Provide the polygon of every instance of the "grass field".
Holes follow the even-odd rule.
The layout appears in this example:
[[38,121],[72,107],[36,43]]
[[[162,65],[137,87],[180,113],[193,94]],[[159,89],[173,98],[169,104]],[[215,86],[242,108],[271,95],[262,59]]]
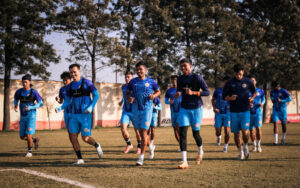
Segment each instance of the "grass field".
[[[249,161],[237,161],[238,153],[233,143],[233,136],[232,134],[228,153],[222,153],[222,147],[215,144],[214,128],[210,126],[202,126],[200,133],[203,139],[204,149],[204,161],[199,165],[195,165],[197,150],[190,127],[188,137],[188,153],[189,169],[179,170],[177,166],[181,159],[177,144],[173,135],[172,127],[157,128],[155,141],[156,149],[154,160],[148,160],[148,152],[145,156],[144,166],[136,168],[135,163],[138,157],[134,152],[124,155],[122,152],[125,146],[119,128],[102,128],[93,130],[92,135],[96,140],[100,141],[104,152],[103,158],[99,160],[94,148],[81,142],[83,157],[86,163],[80,166],[71,165],[76,159],[68,139],[66,130],[46,131],[37,131],[35,135],[41,138],[40,147],[37,151],[33,151],[33,157],[29,159],[25,158],[26,150],[26,142],[20,140],[17,132],[0,132],[0,188],[2,187],[75,187],[71,185],[17,171],[1,171],[5,169],[17,168],[28,169],[81,182],[99,187],[300,187],[300,124],[289,124],[286,145],[273,146],[272,124],[264,124],[263,129],[262,153],[251,153]],[[133,129],[129,128],[132,142],[136,146]]]

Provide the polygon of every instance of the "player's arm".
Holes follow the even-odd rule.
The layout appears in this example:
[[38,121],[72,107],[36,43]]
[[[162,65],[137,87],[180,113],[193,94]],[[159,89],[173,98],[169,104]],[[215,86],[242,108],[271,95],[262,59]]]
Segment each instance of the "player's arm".
[[257,95],[256,94],[256,90],[254,85],[253,82],[249,82],[249,89],[252,94],[252,97],[249,98],[249,102],[252,103],[253,103],[253,102]]
[[126,98],[128,102],[132,104],[133,103],[135,99],[133,95],[132,96],[132,91],[131,90],[127,90],[126,93]]
[[67,94],[64,99],[64,101],[62,105],[62,106],[55,108],[56,113],[57,113],[66,108],[71,104],[71,99]]
[[219,109],[216,108],[216,95],[217,95],[216,91],[215,91],[212,98],[211,102],[213,107],[213,111],[216,113],[219,112]]
[[92,102],[87,108],[85,111],[87,113],[91,113],[93,110],[99,98],[99,94],[97,90],[98,89],[94,89],[92,93],[93,98]]
[[165,95],[165,104],[172,104],[170,102],[170,98],[168,92],[168,90]]
[[18,112],[18,101],[19,103],[18,95],[18,91],[16,91],[14,97],[14,108],[15,112]]
[[271,91],[270,96],[271,100],[273,104],[276,102],[276,99],[273,95],[273,91]]
[[161,92],[157,83],[155,83],[157,82],[153,80],[152,86],[154,91],[154,93],[149,95],[151,101],[152,100],[153,100],[161,94]]
[[283,99],[281,99],[281,101],[282,103],[289,102],[292,100],[290,95],[286,90],[285,92],[285,96],[287,96]]
[[162,109],[162,107],[160,103],[159,104],[154,106],[154,110],[155,109],[159,111],[163,110]]
[[119,107],[120,106],[123,104],[124,100],[124,99],[123,97],[119,103]]
[[222,95],[224,100],[228,101],[232,101],[236,100],[237,96],[238,95],[232,95],[232,89],[230,85],[228,83],[227,81],[223,89]]
[[39,108],[43,105],[43,101],[41,97],[36,90],[35,92],[34,90],[34,97],[37,102],[38,103],[32,106],[27,106],[25,109],[25,111],[28,111],[33,110]]
[[182,83],[180,79],[180,76],[177,80],[177,91],[174,96],[175,100],[176,99],[181,96],[183,91],[183,87]]

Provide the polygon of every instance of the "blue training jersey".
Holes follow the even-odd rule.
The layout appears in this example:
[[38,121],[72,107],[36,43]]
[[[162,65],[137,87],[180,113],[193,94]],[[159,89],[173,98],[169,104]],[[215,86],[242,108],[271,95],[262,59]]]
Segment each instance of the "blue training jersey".
[[123,99],[122,99],[124,103],[123,107],[123,111],[128,112],[132,112],[132,104],[127,101],[126,97],[126,93],[128,89],[128,85],[126,84],[125,83],[122,87]]
[[71,110],[73,114],[83,114],[89,105],[93,103],[92,102],[90,94],[97,90],[92,81],[88,80],[84,78],[81,78],[78,82],[72,81],[67,87],[67,96],[71,98]]
[[150,97],[149,96],[154,93],[154,91],[160,90],[159,89],[159,87],[155,80],[151,79],[152,78],[147,77],[143,80],[142,80],[137,77],[135,78],[133,78],[128,85],[128,90],[133,92],[130,94],[134,97],[136,102],[137,102],[138,108],[140,110],[145,110],[145,105],[149,105],[147,104],[150,103],[152,104],[152,101],[150,101]]
[[[203,104],[203,102],[201,96],[209,96],[210,93],[207,85],[205,81],[202,76],[194,73],[190,73],[188,76],[182,75],[177,79],[177,90],[181,92],[182,92],[182,98],[181,107],[185,108],[186,109],[195,109],[200,108]],[[193,91],[200,91],[201,88],[202,90],[199,97],[195,95],[188,95],[185,93],[185,89],[188,88],[192,90]]]
[[25,116],[29,114],[30,113],[36,113],[36,109],[33,109],[26,112],[24,109],[27,107],[25,106],[34,106],[36,101],[38,103],[43,100],[42,99],[38,92],[35,90],[31,88],[27,91],[23,88],[19,89],[15,92],[14,99],[15,106],[17,106],[19,100],[20,100],[19,109],[20,107],[20,112],[21,116]]
[[223,89],[221,88],[217,88],[214,92],[213,96],[213,99],[217,100],[216,101],[216,108],[219,109],[219,110],[221,114],[225,114],[225,113],[229,112],[230,105],[228,101],[224,100],[222,95],[223,91]]
[[[64,86],[60,88],[59,93],[59,98],[62,102],[63,99],[64,101],[67,94],[67,86]],[[72,112],[71,105],[66,108],[64,110],[65,113],[71,113]]]
[[255,87],[253,83],[249,78],[244,77],[240,80],[235,79],[237,78],[233,78],[227,81],[223,89],[223,100],[227,96],[237,95],[238,96],[236,100],[232,101],[230,101],[230,112],[235,112],[235,113],[248,111],[250,110],[249,95],[250,91],[253,95],[255,92]]
[[[176,100],[174,97],[175,93],[176,95],[177,89],[178,88],[169,88],[166,92],[165,96],[165,100],[166,104],[169,104],[170,104],[171,111],[172,112],[178,112],[180,111],[180,107],[182,98],[180,95]],[[172,100],[175,102],[172,104],[171,105],[169,101]]]
[[[277,111],[279,111],[286,110],[287,106],[286,102],[287,102],[291,101],[291,97],[288,91],[284,89],[280,88],[278,91],[272,90],[270,94],[272,102],[273,102],[273,109]],[[282,99],[281,100],[281,102],[278,102],[278,98]]]
[[[265,97],[264,90],[259,88],[254,89],[256,90],[256,96],[253,102],[253,107],[251,108],[250,109],[251,114],[256,114],[258,110],[259,111],[261,112],[262,111],[261,106],[260,104],[264,104],[265,102]],[[249,94],[250,98],[252,95],[251,91]]]

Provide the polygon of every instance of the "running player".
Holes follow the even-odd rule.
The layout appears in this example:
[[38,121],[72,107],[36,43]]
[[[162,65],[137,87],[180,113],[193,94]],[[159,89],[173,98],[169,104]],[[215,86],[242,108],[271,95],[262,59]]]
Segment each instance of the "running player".
[[136,134],[137,144],[138,142],[136,154],[140,154],[141,152],[141,137],[139,133],[139,132],[134,124],[133,117],[132,108],[132,104],[129,103],[126,99],[126,93],[128,89],[128,85],[130,81],[133,77],[133,75],[131,72],[127,72],[126,74],[125,72],[125,81],[127,83],[123,85],[122,88],[123,97],[120,103],[119,102],[120,107],[124,102],[122,116],[120,121],[121,127],[121,131],[124,139],[127,145],[123,153],[125,154],[129,152],[133,147],[130,140],[128,131],[127,130],[127,126],[130,122],[131,121],[132,122],[134,126],[134,130]]
[[33,135],[35,134],[36,124],[36,109],[42,106],[43,104],[42,98],[36,90],[32,88],[31,81],[31,75],[27,74],[26,75],[22,77],[22,82],[23,88],[19,89],[15,92],[14,99],[14,109],[17,113],[18,109],[18,104],[20,100],[19,108],[20,110],[20,127],[19,134],[21,139],[27,141],[28,150],[26,155],[24,156],[29,158],[32,157],[32,151],[33,143],[36,150],[38,147],[39,139],[38,137],[34,138]]
[[[181,105],[179,116],[177,120],[180,130],[180,146],[182,159],[182,163],[177,168],[182,169],[188,168],[187,155],[187,134],[188,126],[192,125],[193,136],[195,140],[198,147],[198,152],[196,160],[196,164],[200,164],[204,154],[202,144],[202,139],[199,133],[202,119],[203,111],[203,102],[201,96],[209,96],[210,93],[207,85],[205,81],[201,75],[196,74],[191,71],[192,66],[189,59],[182,59],[180,62],[180,68],[183,74],[178,78],[177,83],[177,91],[174,97],[176,100],[180,96],[182,96],[182,100]],[[200,93],[200,89],[202,90]]]
[[[138,77],[131,80],[128,86],[127,96],[129,103],[133,103],[133,107],[134,123],[139,131],[142,139],[141,149],[141,153],[137,162],[136,163],[137,166],[142,166],[144,161],[144,156],[146,149],[148,145],[150,146],[150,141],[147,134],[151,121],[153,109],[153,100],[161,94],[159,87],[156,82],[156,81],[146,76],[147,68],[145,64],[142,61],[136,64],[136,70]],[[150,153],[149,158],[151,159],[154,154],[154,147],[148,147]]]
[[[224,145],[223,152],[227,152],[230,135],[230,106],[228,101],[224,100],[223,99],[222,92],[223,94],[223,88],[217,88],[214,93],[212,99],[212,103],[213,109],[215,113],[215,125],[214,125],[216,133],[217,139],[217,145],[221,145],[221,138],[222,126],[224,126],[225,137],[224,140]],[[223,79],[223,87],[230,78],[229,76],[225,76]]]
[[[256,87],[256,83],[257,83],[256,79],[254,75],[249,76],[249,77],[253,82],[253,83],[256,88],[256,96],[253,102],[250,106],[251,106],[250,111],[250,136],[253,144],[253,148],[252,151],[255,152],[255,151],[262,152],[261,144],[262,134],[261,125],[262,127],[262,110],[263,106],[265,103],[265,95],[263,89]],[[255,133],[255,129],[256,131],[256,136]],[[250,95],[251,97],[251,92]]]
[[[69,72],[63,72],[60,76],[63,81],[64,86],[60,88],[59,94],[60,95],[56,97],[56,100],[59,104],[63,104],[64,99],[67,94],[67,87],[71,82],[71,77]],[[66,127],[66,129],[68,130],[68,134],[69,132],[69,121],[71,114],[71,105],[64,110],[64,119]],[[69,134],[69,138],[71,142],[71,139],[70,134]]]
[[278,126],[277,122],[280,120],[281,121],[282,129],[282,135],[281,144],[285,144],[286,135],[287,127],[286,128],[287,120],[287,102],[291,101],[291,97],[287,90],[281,88],[279,83],[275,81],[273,82],[272,83],[272,88],[273,88],[270,95],[271,95],[271,98],[273,105],[272,119],[274,124],[274,137],[275,139],[274,144],[277,145],[278,143]]
[[[71,116],[69,120],[69,131],[73,148],[77,156],[78,160],[73,164],[85,164],[81,154],[80,147],[78,140],[78,135],[81,131],[82,140],[87,143],[94,146],[98,154],[99,158],[101,158],[103,154],[100,144],[95,141],[91,136],[92,120],[92,112],[96,104],[99,97],[98,91],[94,85],[91,81],[81,77],[80,64],[73,64],[69,66],[70,74],[73,80],[67,87],[66,91],[67,90],[63,105],[55,109],[57,113],[58,112],[65,109],[71,105],[71,109],[72,111]],[[93,96],[93,101],[90,96],[91,92]]]
[[[152,119],[150,125],[150,129],[148,130],[148,134],[150,137],[150,144],[149,148],[153,148],[154,151],[155,148],[154,142],[155,132],[155,127],[157,127],[158,119],[158,111],[161,111],[162,109],[160,101],[158,97],[156,97],[153,102],[153,108]],[[151,159],[155,158],[154,157],[154,153],[148,157]]]
[[[252,81],[248,78],[244,77],[244,67],[240,64],[235,64],[233,70],[234,68],[234,78],[228,80],[223,89],[223,99],[230,101],[230,108],[231,130],[234,134],[235,143],[240,153],[239,155],[239,159],[242,160],[246,157],[247,160],[250,156],[248,148],[248,143],[249,137],[248,133],[250,122],[250,105],[253,101],[256,96],[255,87]],[[244,144],[242,149],[240,138],[240,131],[242,131],[242,135]],[[252,96],[250,99],[249,93],[252,92]]]
[[167,90],[165,96],[165,104],[170,104],[171,114],[171,118],[172,126],[174,130],[174,134],[177,141],[179,142],[180,138],[179,133],[179,127],[177,121],[177,117],[179,116],[179,112],[181,103],[181,97],[180,95],[177,99],[173,98],[177,91],[177,81],[178,77],[177,75],[173,75],[172,77],[171,75],[172,87]]

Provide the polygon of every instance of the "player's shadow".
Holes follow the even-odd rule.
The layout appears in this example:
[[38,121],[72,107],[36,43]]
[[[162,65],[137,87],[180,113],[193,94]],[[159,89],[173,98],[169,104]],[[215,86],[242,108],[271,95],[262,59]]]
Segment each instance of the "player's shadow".
[[285,143],[284,145],[280,144],[280,143],[276,145],[272,143],[262,143],[262,146],[270,146],[279,147],[294,146],[300,146],[300,144],[290,143]]

